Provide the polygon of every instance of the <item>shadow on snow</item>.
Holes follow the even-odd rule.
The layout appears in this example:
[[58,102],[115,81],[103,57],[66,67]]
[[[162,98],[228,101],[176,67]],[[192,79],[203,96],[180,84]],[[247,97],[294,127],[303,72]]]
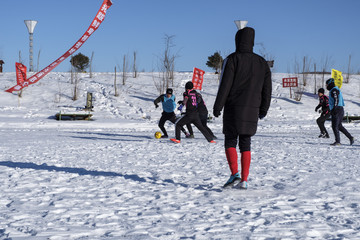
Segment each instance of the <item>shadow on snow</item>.
[[212,189],[212,185],[196,185],[192,186],[187,184],[174,182],[172,179],[163,179],[163,180],[152,177],[148,177],[144,178],[139,176],[135,174],[130,174],[132,175],[118,173],[114,172],[104,171],[89,170],[82,168],[59,167],[55,166],[50,166],[44,163],[40,165],[33,163],[19,162],[5,161],[0,162],[0,166],[3,166],[16,169],[16,168],[23,169],[27,169],[40,170],[61,172],[77,174],[81,176],[93,176],[116,177],[122,177],[127,180],[131,180],[137,182],[143,183],[147,182],[151,184],[161,185],[174,184],[172,185],[188,188],[192,187],[199,190],[210,190],[217,191],[216,189]]

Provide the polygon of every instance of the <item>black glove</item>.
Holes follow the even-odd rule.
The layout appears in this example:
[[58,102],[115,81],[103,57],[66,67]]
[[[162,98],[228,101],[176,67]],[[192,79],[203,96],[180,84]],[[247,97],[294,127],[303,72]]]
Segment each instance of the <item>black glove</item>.
[[259,114],[259,119],[261,119],[265,118],[266,114]]
[[317,112],[318,108],[317,106],[315,109],[315,112]]
[[179,101],[178,102],[179,105],[183,105],[183,101],[181,100]]
[[155,107],[158,108],[159,107],[158,104],[155,104]]
[[213,110],[213,114],[215,117],[219,117],[221,115],[221,111],[213,109],[215,110]]

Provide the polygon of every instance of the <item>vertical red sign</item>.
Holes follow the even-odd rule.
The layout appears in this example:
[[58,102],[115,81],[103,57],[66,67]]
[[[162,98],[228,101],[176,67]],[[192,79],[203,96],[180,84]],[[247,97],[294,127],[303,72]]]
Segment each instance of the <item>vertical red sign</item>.
[[21,63],[17,63],[16,61],[15,65],[16,69],[16,73],[17,83],[19,85],[23,84],[26,79],[26,72],[27,70],[26,66]]
[[194,68],[193,73],[192,83],[194,84],[194,89],[201,90],[202,88],[202,86],[204,78],[205,71],[202,70],[197,68]]

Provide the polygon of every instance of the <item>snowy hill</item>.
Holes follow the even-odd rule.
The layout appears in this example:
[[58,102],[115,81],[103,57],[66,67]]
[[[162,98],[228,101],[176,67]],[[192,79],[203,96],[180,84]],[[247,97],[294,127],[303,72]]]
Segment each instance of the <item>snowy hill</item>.
[[[153,138],[162,109],[154,107],[153,100],[160,94],[153,85],[158,73],[140,73],[138,78],[128,78],[125,85],[119,85],[119,97],[114,97],[114,73],[95,73],[91,79],[88,74],[79,74],[79,98],[75,101],[71,100],[73,87],[70,81],[70,73],[53,72],[37,83],[25,89],[22,98],[3,91],[16,84],[15,73],[0,73],[0,125],[1,137],[0,181],[2,188],[0,195],[0,239],[360,239],[360,215],[359,140],[351,147],[345,136],[341,135],[342,147],[331,147],[334,138],[329,121],[326,125],[331,139],[318,139],[319,131],[315,121],[319,114],[314,110],[319,101],[314,93],[314,81],[310,79],[300,102],[289,98],[289,89],[282,87],[281,80],[290,74],[273,74],[273,97],[268,116],[259,122],[257,135],[252,138],[252,157],[248,191],[221,189],[230,174],[224,152],[221,117],[208,124],[218,138],[217,144],[209,144],[195,128],[195,139],[182,139],[181,144],[173,144],[167,139],[157,139]],[[342,90],[345,101],[345,111],[352,115],[360,115],[360,76],[352,76],[350,83],[343,85]],[[83,112],[87,92],[92,92],[95,98],[93,121],[56,121],[53,116],[59,112]],[[218,86],[217,75],[206,73],[202,95],[211,113]],[[178,101],[181,97],[185,83],[191,79],[193,73],[176,73],[173,88]],[[359,121],[343,124],[356,139],[360,139]],[[174,136],[174,126],[170,123],[165,125],[171,137]]]

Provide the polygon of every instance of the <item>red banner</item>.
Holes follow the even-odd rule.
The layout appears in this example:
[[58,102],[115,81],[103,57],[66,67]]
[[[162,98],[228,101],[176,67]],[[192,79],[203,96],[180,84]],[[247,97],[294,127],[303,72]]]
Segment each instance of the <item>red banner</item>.
[[104,0],[96,16],[85,33],[83,35],[71,48],[60,57],[48,66],[28,79],[24,79],[23,83],[19,83],[19,79],[17,77],[17,85],[5,91],[12,93],[14,91],[19,91],[23,88],[35,83],[45,76],[61,63],[63,61],[78,50],[92,34],[94,32],[97,30],[104,19],[108,8],[112,5],[112,0]]
[[201,90],[202,88],[202,86],[204,78],[205,71],[202,70],[197,68],[194,68],[193,73],[192,84],[193,82],[194,88],[194,89]]
[[24,83],[25,80],[26,82],[26,73],[27,69],[26,66],[21,63],[17,63],[16,61],[15,65],[16,69],[16,73],[17,83],[18,84],[20,85]]
[[294,77],[290,78],[285,78],[281,79],[283,80],[283,87],[298,87],[298,81],[297,77]]

